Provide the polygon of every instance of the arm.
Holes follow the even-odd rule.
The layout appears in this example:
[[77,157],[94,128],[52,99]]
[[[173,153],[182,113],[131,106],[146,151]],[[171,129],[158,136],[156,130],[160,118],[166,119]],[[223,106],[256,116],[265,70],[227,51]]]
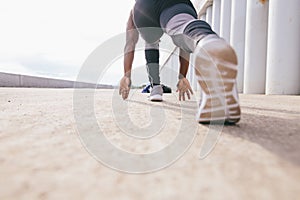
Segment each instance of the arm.
[[124,50],[124,76],[131,77],[131,73],[132,65],[134,59],[135,47],[139,37],[139,34],[134,24],[133,19],[132,11],[131,10],[130,15],[127,23],[126,34],[126,42]]
[[137,31],[133,21],[133,16],[131,10],[130,15],[127,23],[126,32],[126,42],[124,50],[124,64],[123,62],[124,68],[124,75],[120,82],[119,94],[121,95],[124,100],[128,97],[130,89],[131,83],[131,71],[134,58],[135,47],[139,37],[138,31]]
[[179,60],[180,64],[179,77],[178,77],[179,79],[184,78],[186,78],[186,75],[188,71],[189,66],[190,54],[187,52],[181,49],[180,50]]
[[177,92],[179,92],[179,99],[181,102],[181,98],[184,102],[185,100],[185,94],[187,95],[188,99],[190,99],[190,95],[194,93],[193,92],[190,85],[188,80],[186,79],[186,75],[188,71],[189,66],[190,54],[187,52],[181,49],[180,48],[180,53],[179,57],[180,67],[178,79],[179,79],[177,86]]

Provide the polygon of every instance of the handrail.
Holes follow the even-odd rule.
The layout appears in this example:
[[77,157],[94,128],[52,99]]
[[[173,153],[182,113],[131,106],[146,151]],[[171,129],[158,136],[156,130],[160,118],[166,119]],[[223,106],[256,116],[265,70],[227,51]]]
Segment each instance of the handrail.
[[160,71],[165,67],[170,60],[171,58],[177,50],[178,49],[177,45],[176,47],[174,47],[173,51],[172,51],[163,64],[160,69]]

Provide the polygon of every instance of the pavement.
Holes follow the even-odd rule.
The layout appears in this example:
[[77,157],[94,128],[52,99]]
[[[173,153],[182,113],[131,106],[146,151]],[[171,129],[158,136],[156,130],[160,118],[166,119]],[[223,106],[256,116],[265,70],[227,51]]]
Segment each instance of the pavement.
[[[129,171],[123,172],[101,163],[91,148],[78,136],[84,132],[89,133],[94,127],[83,129],[78,128],[79,123],[86,123],[84,114],[89,113],[89,107],[84,99],[89,97],[87,93],[79,98],[73,99],[74,89],[0,88],[0,199],[118,199],[125,200],[140,199],[147,200],[190,199],[299,199],[300,195],[300,96],[240,95],[242,111],[242,120],[235,126],[217,126],[200,125],[189,119],[187,128],[196,127],[191,146],[173,164],[162,166],[162,169],[149,173],[133,174]],[[184,120],[182,109],[188,111],[186,117],[195,116],[198,98],[182,103],[178,102],[176,94],[164,95],[165,101],[161,103],[147,101],[147,94],[142,94],[136,90],[131,91],[130,100],[126,101],[127,109],[124,113],[121,101],[114,90],[99,89],[95,91],[92,103],[94,107],[93,115],[106,138],[117,148],[135,154],[143,154],[157,151],[174,141]],[[157,135],[142,140],[123,133],[133,124],[141,130],[145,130],[149,125],[162,122],[162,127],[156,131]],[[104,146],[99,145],[108,158],[118,158]],[[213,144],[205,157],[200,156],[205,144]],[[217,127],[221,131],[216,135],[210,135],[209,131]],[[127,160],[121,160],[129,166],[137,167]],[[72,103],[83,101],[79,109]],[[144,164],[140,166],[150,166],[154,163]],[[163,110],[163,115],[157,116]],[[206,141],[212,136],[212,141]]]

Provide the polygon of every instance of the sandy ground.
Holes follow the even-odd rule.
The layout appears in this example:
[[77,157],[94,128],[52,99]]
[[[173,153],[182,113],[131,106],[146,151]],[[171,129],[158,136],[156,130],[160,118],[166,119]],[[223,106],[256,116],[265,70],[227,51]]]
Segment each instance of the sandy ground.
[[[278,96],[240,95],[243,114],[242,119],[237,126],[229,126],[223,127],[222,132],[214,149],[205,159],[199,159],[199,153],[205,140],[209,126],[197,125],[197,132],[195,140],[187,152],[174,164],[157,172],[139,175],[119,172],[103,165],[91,156],[81,142],[78,135],[73,110],[73,89],[25,89],[1,88],[0,93],[0,199],[131,199],[141,199],[145,200],[162,199],[278,199],[299,199],[300,195],[300,96]],[[135,141],[122,133],[114,115],[120,111],[112,108],[112,102],[113,90],[98,90],[95,95],[95,114],[102,131],[115,146],[136,153],[151,152],[166,145],[172,139],[181,121],[180,114],[180,106],[174,95],[166,95],[164,103],[153,104],[147,100],[147,96],[134,91],[128,104],[129,116],[135,125],[147,126],[145,122],[152,121],[149,112],[160,104],[165,108],[165,121],[164,126],[159,132],[163,135],[142,141]],[[184,105],[194,114],[196,101],[192,100]]]

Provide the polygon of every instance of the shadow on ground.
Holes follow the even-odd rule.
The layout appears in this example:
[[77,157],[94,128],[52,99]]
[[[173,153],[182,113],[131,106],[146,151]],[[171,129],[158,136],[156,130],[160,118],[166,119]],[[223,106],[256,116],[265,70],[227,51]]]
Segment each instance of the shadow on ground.
[[223,134],[227,134],[247,140],[257,144],[269,151],[286,160],[296,165],[300,166],[300,144],[299,146],[300,138],[299,132],[300,128],[300,124],[295,120],[279,118],[272,116],[267,116],[251,114],[246,113],[242,115],[242,120],[238,125],[234,126],[225,126],[223,129]]
[[[268,151],[295,165],[300,166],[300,128],[300,124],[295,116],[295,115],[300,116],[300,112],[280,109],[273,109],[250,107],[242,107],[242,109],[249,110],[253,112],[246,112],[242,113],[242,120],[236,125],[230,126],[224,126],[222,133],[243,139],[259,145]],[[197,108],[197,101],[187,101],[182,104],[165,101],[162,103],[165,109],[175,110],[179,111],[184,108],[190,115],[195,115]],[[145,102],[133,100],[129,100],[132,103],[142,104],[146,106],[161,106]],[[293,118],[276,117],[276,113],[281,114],[288,114],[293,116]],[[252,114],[259,110],[262,114]],[[209,125],[199,125],[200,126],[205,126],[208,128]]]

